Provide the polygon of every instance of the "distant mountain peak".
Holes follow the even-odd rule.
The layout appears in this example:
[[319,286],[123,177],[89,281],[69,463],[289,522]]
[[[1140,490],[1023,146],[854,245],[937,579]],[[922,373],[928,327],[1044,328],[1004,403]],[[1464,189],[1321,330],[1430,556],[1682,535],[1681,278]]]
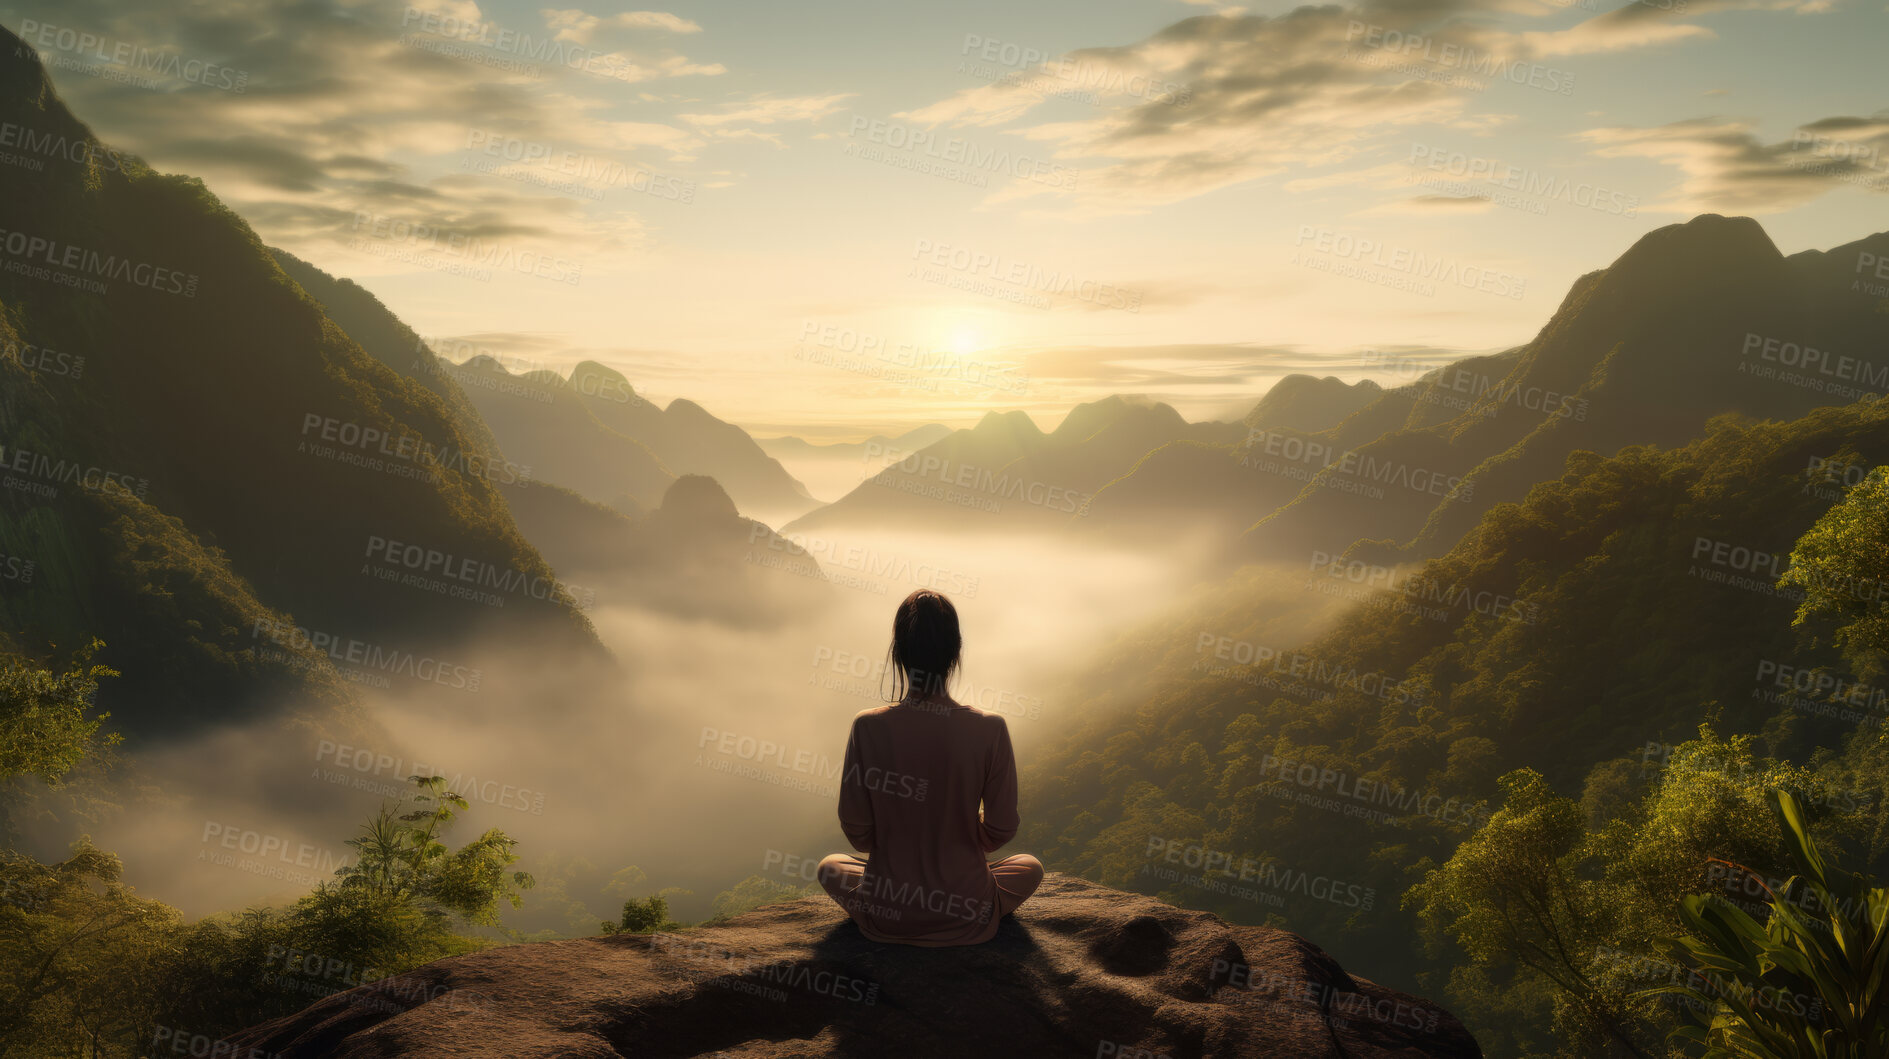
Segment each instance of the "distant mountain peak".
[[1334,376],[1317,376],[1307,373],[1290,373],[1277,380],[1268,392],[1268,396],[1278,393],[1289,394],[1296,391],[1321,390],[1336,392],[1355,389],[1370,393],[1381,392],[1381,386],[1372,380],[1363,380],[1354,384],[1349,384]]
[[1060,438],[1086,437],[1132,417],[1139,417],[1141,421],[1157,420],[1169,426],[1185,423],[1183,417],[1170,406],[1145,395],[1133,394],[1116,394],[1097,400],[1076,405],[1067,415],[1053,433]]
[[1646,233],[1623,254],[1608,271],[1616,279],[1624,275],[1637,279],[1650,272],[1667,273],[1674,269],[1720,270],[1748,263],[1782,262],[1783,256],[1758,221],[1750,217],[1701,214],[1688,221],[1665,226]]
[[665,519],[674,518],[696,519],[738,517],[737,507],[720,483],[710,476],[697,474],[685,474],[678,477],[664,494],[658,513]]
[[1318,377],[1307,373],[1293,373],[1280,377],[1242,420],[1253,429],[1293,429],[1315,432],[1331,428],[1381,395],[1383,389],[1376,383],[1367,379],[1351,385],[1333,376]]
[[1004,432],[1019,432],[1032,436],[1042,436],[1042,431],[1027,414],[1019,409],[1006,412],[987,412],[973,429],[973,433],[986,434]]
[[593,382],[607,382],[613,387],[621,387],[622,391],[634,395],[634,390],[627,377],[613,368],[593,360],[586,360],[577,364],[572,370],[570,378],[571,382],[583,389],[582,384],[587,380]]

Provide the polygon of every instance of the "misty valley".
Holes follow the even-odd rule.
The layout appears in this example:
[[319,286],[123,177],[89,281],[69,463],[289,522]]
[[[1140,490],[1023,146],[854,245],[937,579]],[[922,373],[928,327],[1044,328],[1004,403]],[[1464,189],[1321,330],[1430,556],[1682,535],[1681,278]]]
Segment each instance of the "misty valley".
[[[1889,231],[1878,232],[1889,116],[1824,118],[1777,137],[1689,116],[1570,118],[1629,80],[1746,83],[1714,65],[1652,73],[1614,55],[1758,48],[1713,5],[1461,5],[1090,13],[889,11],[896,44],[752,4],[593,12],[466,4],[83,3],[0,18],[0,1056],[871,1056],[875,1055],[1851,1057],[1889,1055]],[[1882,14],[1789,2],[1739,17],[1872,24],[1832,47],[1831,77],[1879,58]],[[860,61],[854,81],[815,75],[836,40]],[[1532,169],[1472,152],[1535,158],[1525,129],[1558,129]],[[907,50],[947,41],[934,71]]]

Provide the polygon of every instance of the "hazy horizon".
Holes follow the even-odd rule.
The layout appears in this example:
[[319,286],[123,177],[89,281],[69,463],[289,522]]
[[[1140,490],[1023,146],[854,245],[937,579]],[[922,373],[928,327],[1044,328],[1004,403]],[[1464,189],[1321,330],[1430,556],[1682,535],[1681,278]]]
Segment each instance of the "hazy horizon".
[[[0,929],[0,1054],[134,1058],[148,1054],[875,1054],[894,1036],[917,1057],[983,1050],[1126,1057],[1230,1055],[1320,1036],[1345,1055],[1654,1056],[1694,1012],[1732,1024],[1727,992],[1667,1007],[1639,991],[1646,967],[1714,967],[1692,918],[1718,893],[1757,916],[1814,840],[1863,887],[1889,866],[1889,101],[1878,90],[1889,0],[1354,0],[1321,6],[1180,0],[924,5],[736,0],[566,8],[503,0],[16,0],[0,9],[0,648]],[[1877,1007],[1889,984],[1792,980],[1802,1005],[1759,1006],[1765,1019]],[[894,638],[962,704],[888,699]],[[1813,910],[1827,937],[1867,930],[1854,895]],[[871,984],[870,1000],[775,986],[772,973]],[[422,980],[448,1001],[368,1009],[381,989]],[[813,868],[852,849],[865,894]],[[939,904],[987,914],[936,928]]]
[[[976,4],[876,21],[839,2],[783,10],[704,0],[668,11],[541,9],[517,0],[322,3],[288,12],[241,0],[171,18],[173,0],[136,7],[86,0],[15,4],[8,24],[30,20],[50,46],[54,82],[104,139],[166,170],[197,174],[273,244],[365,286],[426,337],[484,342],[521,360],[564,369],[587,357],[614,365],[658,398],[685,396],[756,432],[856,437],[931,420],[957,425],[999,406],[1046,413],[1112,392],[1151,393],[1193,418],[1222,415],[1293,370],[1362,378],[1361,350],[1487,351],[1526,342],[1570,285],[1648,230],[1705,212],[1759,215],[1785,255],[1858,237],[1853,214],[1883,188],[1889,113],[1853,92],[1875,69],[1871,5],[1830,0],[1720,0],[1612,5],[1542,0],[1455,0],[1418,11],[1372,1],[1331,9],[1168,2],[1053,5]],[[955,359],[958,378],[874,378],[793,358],[809,327]],[[1360,283],[1324,268],[1400,255],[1432,258],[1497,282],[1431,282],[1429,291]],[[224,69],[217,85],[124,76],[97,56],[126,41]],[[1326,252],[1346,238],[1374,244],[1371,255]],[[483,247],[469,275],[454,247],[469,241]],[[62,30],[107,43],[60,46]]]

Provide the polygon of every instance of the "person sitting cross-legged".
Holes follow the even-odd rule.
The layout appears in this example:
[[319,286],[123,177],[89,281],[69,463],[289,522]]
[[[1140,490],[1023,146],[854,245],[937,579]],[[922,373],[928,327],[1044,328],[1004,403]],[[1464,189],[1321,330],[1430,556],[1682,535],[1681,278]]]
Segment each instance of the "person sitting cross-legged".
[[1019,853],[991,863],[984,858],[1008,842],[1018,829],[1016,764],[1004,716],[953,701],[944,686],[959,664],[962,644],[955,607],[937,591],[920,590],[905,598],[895,616],[890,664],[900,693],[899,701],[855,715],[846,747],[839,796],[839,821],[846,837],[866,858],[834,853],[819,865],[820,883],[870,940],[925,946],[968,945],[991,940],[1001,919],[1033,895],[1045,870],[1036,857]]

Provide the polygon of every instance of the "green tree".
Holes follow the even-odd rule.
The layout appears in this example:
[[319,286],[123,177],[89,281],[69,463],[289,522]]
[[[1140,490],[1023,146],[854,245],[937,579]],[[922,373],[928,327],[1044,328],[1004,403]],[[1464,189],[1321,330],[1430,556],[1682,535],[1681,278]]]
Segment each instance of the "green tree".
[[659,894],[650,896],[643,900],[627,899],[622,908],[619,922],[614,924],[607,921],[601,922],[601,933],[605,935],[624,933],[644,933],[677,929],[686,925],[668,918],[666,898]]
[[1889,467],[1876,467],[1852,488],[1798,539],[1779,585],[1799,587],[1805,592],[1793,624],[1802,625],[1816,615],[1831,615],[1841,624],[1835,638],[1851,658],[1877,655],[1889,650],[1889,608],[1883,605],[1884,594],[1889,591]]
[[[1452,980],[1460,988],[1472,983],[1495,988],[1491,973],[1524,986],[1524,993],[1545,983],[1553,989],[1555,1030],[1568,1044],[1586,1044],[1592,1053],[1621,1053],[1646,1059],[1656,1054],[1644,1024],[1646,1003],[1633,1001],[1629,988],[1609,978],[1607,957],[1621,909],[1613,887],[1598,878],[1581,805],[1555,793],[1537,771],[1523,768],[1500,778],[1506,803],[1440,867],[1405,894],[1404,907],[1414,908],[1433,945],[1447,938],[1460,947],[1481,974]],[[1476,999],[1487,1008],[1494,999],[1485,994]]]
[[[1775,791],[1830,809],[1829,829],[1858,828],[1852,792],[1841,789],[1839,770],[1814,770],[1758,755],[1748,734],[1724,738],[1702,725],[1697,738],[1672,749],[1669,761],[1629,800],[1619,761],[1597,765],[1587,789],[1591,797],[1596,780],[1610,787],[1605,814],[1554,793],[1538,775],[1523,769],[1502,778],[1507,803],[1406,897],[1435,953],[1454,943],[1469,959],[1451,972],[1449,990],[1492,1054],[1662,1054],[1662,1040],[1681,1023],[1680,1012],[1648,987],[1683,978],[1686,968],[1663,954],[1682,925],[1682,904],[1709,893],[1740,900],[1785,870],[1787,838],[1769,801]],[[1541,1025],[1544,996],[1552,1036],[1532,1037],[1523,1027]]]
[[114,1054],[128,1040],[136,1038],[150,1021],[163,953],[182,918],[173,908],[135,896],[123,882],[120,859],[81,837],[65,861],[45,865],[12,851],[0,851],[0,1052],[25,1055]]
[[[329,882],[285,908],[255,909],[187,923],[174,908],[138,896],[123,882],[120,859],[81,837],[63,862],[45,864],[12,850],[0,850],[0,1055],[136,1057],[148,1048],[156,1026],[184,1027],[212,1038],[296,1010],[325,995],[488,944],[455,932],[454,919],[481,926],[495,923],[500,899],[518,907],[534,880],[527,872],[507,870],[516,861],[515,840],[495,829],[454,850],[444,837],[469,804],[436,777],[416,777],[416,808],[402,815],[384,807],[350,843],[361,856]],[[94,641],[59,673],[11,656],[0,658],[0,780],[60,782],[92,752],[117,741],[90,712],[98,681],[114,672],[89,662],[101,645]]]
[[441,840],[459,813],[468,808],[468,800],[448,787],[444,776],[409,776],[418,789],[415,809],[397,816],[393,807],[384,806],[363,827],[360,835],[346,842],[358,852],[358,862],[336,869],[342,886],[363,889],[375,895],[429,904],[478,925],[496,925],[498,901],[503,900],[515,908],[522,906],[522,891],[535,884],[530,872],[505,870],[518,859],[513,851],[517,843],[501,830],[492,829],[455,851]]
[[119,675],[107,666],[87,664],[104,645],[96,639],[79,651],[63,673],[44,669],[16,656],[0,659],[0,780],[18,776],[34,777],[55,786],[94,748],[119,743],[116,732],[99,737],[98,730],[109,714],[90,715],[100,679]]

